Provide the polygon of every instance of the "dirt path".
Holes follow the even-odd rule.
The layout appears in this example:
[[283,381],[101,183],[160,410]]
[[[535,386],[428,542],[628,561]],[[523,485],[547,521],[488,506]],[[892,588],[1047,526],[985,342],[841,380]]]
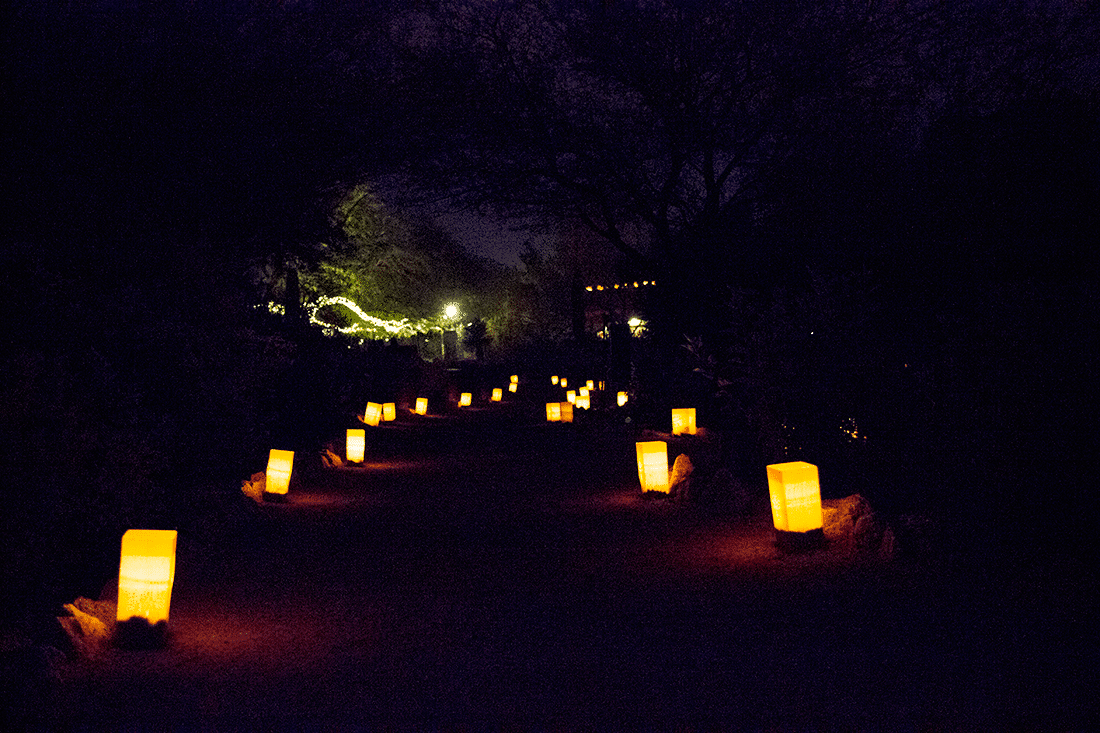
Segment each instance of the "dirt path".
[[181,531],[170,646],[157,652],[117,651],[72,666],[48,720],[72,728],[342,730],[410,729],[663,730],[675,729],[900,730],[1080,729],[1098,719],[1094,587],[1077,581],[1071,566],[1039,561],[1011,576],[979,562],[907,561],[856,566],[827,557],[786,559],[774,550],[766,514],[736,521],[640,500],[632,481],[632,455],[615,440],[598,444],[536,424],[495,432],[476,420],[450,428],[393,427],[366,467],[337,470],[303,464],[301,481],[287,506],[233,503],[191,537]]

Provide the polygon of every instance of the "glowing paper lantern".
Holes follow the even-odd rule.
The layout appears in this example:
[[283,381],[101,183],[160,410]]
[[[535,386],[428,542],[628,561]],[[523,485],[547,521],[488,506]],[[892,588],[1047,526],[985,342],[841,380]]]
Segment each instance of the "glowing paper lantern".
[[644,441],[636,443],[636,449],[639,478],[643,493],[651,491],[666,493],[670,492],[668,466],[667,443],[663,441]]
[[510,383],[514,383],[512,384],[518,383],[518,375],[513,374],[510,378]]
[[346,438],[346,457],[349,462],[356,463],[360,463],[364,461],[365,447],[365,429],[347,429]]
[[551,382],[554,386],[559,384],[559,377],[555,375],[551,377]]
[[695,408],[674,408],[672,411],[672,435],[687,434],[696,435],[696,412]]
[[625,405],[628,400],[628,393],[624,391],[617,392],[617,403],[620,407]]
[[492,393],[491,400],[494,401],[501,401],[503,394],[502,388],[494,388]]
[[598,389],[602,391],[606,388],[605,382],[601,380],[598,385]]
[[378,426],[382,416],[382,405],[368,401],[364,416],[364,422],[372,426]]
[[591,392],[591,388],[587,387],[583,387],[578,390],[578,396],[589,397]]
[[472,401],[472,393],[466,392],[460,394],[459,406],[467,406],[471,405]]
[[546,415],[548,421],[561,421],[561,405],[557,402],[546,403]]
[[568,381],[566,377],[561,377],[560,382],[560,386],[564,388],[568,386]]
[[586,385],[587,390],[591,390],[595,389],[595,385],[594,380],[587,380]]
[[567,401],[571,404],[575,403],[576,399],[576,392],[573,390],[568,390],[566,394]]
[[767,472],[773,519],[775,529],[784,532],[799,532],[803,533],[822,529],[823,523],[818,470],[817,466],[806,462],[797,461],[768,465]]
[[511,382],[508,387],[509,392],[513,393],[517,392],[518,384],[517,382]]
[[269,454],[269,461],[267,466],[264,493],[279,496],[285,496],[288,492],[293,467],[294,451],[272,449]]
[[143,619],[152,625],[168,621],[171,595],[174,578],[177,530],[129,529],[122,536],[116,621],[125,622],[135,618]]
[[574,406],[578,408],[590,409],[590,395],[578,395],[575,400]]
[[382,417],[384,421],[392,421],[396,419],[396,412],[395,403],[384,403],[382,406]]
[[420,415],[426,415],[427,412],[428,402],[427,398],[421,397],[416,400],[414,412]]
[[560,405],[561,422],[573,422],[573,404],[569,402],[562,402]]

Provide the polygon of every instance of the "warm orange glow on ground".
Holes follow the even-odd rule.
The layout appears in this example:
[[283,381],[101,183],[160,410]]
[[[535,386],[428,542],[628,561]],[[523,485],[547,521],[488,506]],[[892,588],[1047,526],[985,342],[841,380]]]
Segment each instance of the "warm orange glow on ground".
[[117,621],[126,621],[135,617],[144,619],[151,624],[168,621],[172,588],[174,577],[177,530],[154,530],[132,529],[126,531],[122,538],[119,574]]

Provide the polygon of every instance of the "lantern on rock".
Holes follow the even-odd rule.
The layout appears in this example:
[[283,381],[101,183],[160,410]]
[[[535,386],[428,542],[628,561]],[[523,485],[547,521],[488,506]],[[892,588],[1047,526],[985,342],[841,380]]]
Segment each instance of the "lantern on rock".
[[264,498],[274,500],[285,499],[289,489],[289,483],[291,478],[293,467],[294,451],[272,449],[269,454],[269,459],[266,471],[265,481]]
[[670,489],[669,482],[667,443],[663,441],[644,441],[636,443],[636,449],[639,479],[643,493],[651,492],[669,493]]
[[390,402],[382,404],[382,417],[384,421],[392,421],[396,419],[396,408],[395,403]]
[[427,412],[428,402],[427,398],[421,397],[416,400],[414,412],[420,415],[426,415]]
[[118,599],[116,619],[120,622],[131,622],[137,618],[148,625],[167,624],[174,576],[177,530],[129,529],[122,536],[119,572]]
[[498,402],[502,400],[503,392],[502,388],[494,388],[492,393],[491,400]]
[[346,457],[349,463],[363,463],[365,452],[365,429],[347,429],[346,434]]
[[378,426],[382,416],[382,407],[379,403],[368,402],[364,416],[364,422],[369,425],[374,426]]
[[809,548],[820,545],[823,541],[823,514],[821,504],[818,466],[801,461],[767,465],[767,473],[773,520],[779,545],[791,548]]
[[561,421],[561,405],[557,402],[546,403],[546,411],[547,421]]
[[467,406],[471,405],[472,401],[472,393],[466,392],[461,393],[459,401],[459,406]]
[[672,411],[672,435],[687,434],[696,435],[696,412],[695,408],[674,408]]

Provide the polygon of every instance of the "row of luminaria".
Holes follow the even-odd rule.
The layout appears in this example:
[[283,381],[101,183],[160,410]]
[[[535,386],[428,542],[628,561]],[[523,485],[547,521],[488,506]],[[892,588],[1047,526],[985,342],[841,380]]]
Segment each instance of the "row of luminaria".
[[[117,618],[118,623],[139,622],[153,628],[166,629],[175,572],[177,530],[129,529],[122,536],[119,572]],[[778,538],[812,538],[809,542],[795,539],[793,545],[812,546],[812,539],[820,536],[823,525],[818,466],[801,461],[767,465],[767,475],[773,522]],[[668,446],[665,441],[638,441],[635,446],[641,492],[670,493]],[[293,471],[294,451],[271,449],[266,471],[264,498],[272,500],[286,499]],[[695,408],[672,409],[672,435],[696,434]],[[362,463],[365,451],[365,429],[347,429],[346,453],[349,463]],[[547,421],[571,422],[574,404],[583,396],[577,395],[577,400],[546,403]],[[379,419],[394,420],[394,403],[368,403],[364,422],[377,426]],[[423,415],[427,412],[427,398],[418,398],[413,412]],[[462,393],[459,405],[470,405],[470,393]],[[626,404],[626,392],[619,392],[618,405]],[[518,376],[512,376],[510,384],[513,388],[518,384]],[[499,399],[499,390],[494,390],[494,400]]]

